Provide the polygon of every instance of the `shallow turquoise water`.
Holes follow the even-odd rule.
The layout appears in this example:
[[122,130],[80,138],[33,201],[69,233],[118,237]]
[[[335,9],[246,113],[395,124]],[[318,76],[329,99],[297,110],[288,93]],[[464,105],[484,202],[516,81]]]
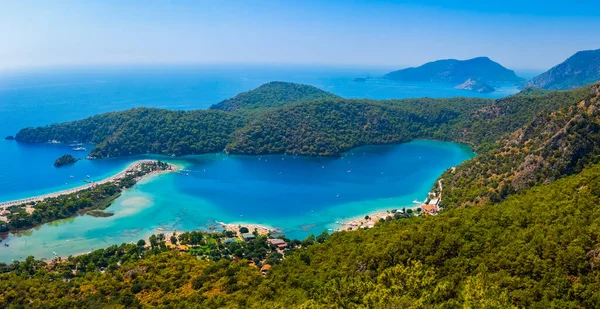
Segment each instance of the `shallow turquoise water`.
[[264,224],[281,229],[288,237],[303,238],[312,233],[317,234],[328,228],[336,228],[335,220],[354,217],[378,210],[411,207],[414,200],[423,200],[437,177],[446,169],[474,156],[468,147],[451,143],[432,141],[416,141],[401,145],[369,146],[354,149],[340,158],[314,158],[276,155],[266,156],[231,156],[216,154],[184,157],[173,163],[185,164],[188,176],[173,174],[162,175],[146,181],[127,191],[106,210],[116,214],[111,217],[101,218],[82,216],[42,226],[30,232],[10,236],[3,241],[10,247],[0,247],[0,261],[25,258],[28,254],[51,259],[54,252],[62,256],[84,252],[114,244],[133,241],[149,236],[159,227],[170,230],[206,229],[217,222],[248,222]]

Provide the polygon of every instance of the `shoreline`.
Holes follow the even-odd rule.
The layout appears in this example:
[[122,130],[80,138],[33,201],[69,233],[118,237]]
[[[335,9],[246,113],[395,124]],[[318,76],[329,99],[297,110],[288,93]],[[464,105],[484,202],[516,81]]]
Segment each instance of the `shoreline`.
[[[333,229],[333,231],[351,231],[356,230],[362,228],[370,228],[374,227],[377,222],[381,219],[386,219],[386,217],[394,217],[395,213],[391,211],[395,209],[399,213],[403,213],[400,211],[404,208],[408,210],[409,209],[414,209],[422,207],[422,204],[418,205],[404,206],[398,208],[390,209],[381,209],[355,216],[339,220],[333,223],[340,227],[337,229]],[[367,215],[370,219],[364,219]]]
[[273,232],[277,233],[280,232],[280,229],[270,226],[262,224],[258,224],[246,222],[237,222],[227,223],[216,221],[218,225],[223,227],[224,230],[231,231],[238,233],[240,228],[244,227],[248,228],[250,234],[255,230],[261,235],[265,235]]
[[[154,162],[157,160],[149,160],[145,159],[141,160],[135,161],[130,164],[124,169],[118,173],[98,181],[93,181],[77,187],[40,195],[32,197],[15,200],[0,202],[0,209],[4,211],[7,207],[38,202],[46,199],[75,193],[92,188],[92,187],[117,180],[125,176],[129,172],[138,168],[141,164],[146,163]],[[160,171],[155,171],[147,174],[137,179],[136,179],[138,183],[143,180],[162,174],[179,170],[184,167],[169,163],[168,163],[171,168],[170,170]]]

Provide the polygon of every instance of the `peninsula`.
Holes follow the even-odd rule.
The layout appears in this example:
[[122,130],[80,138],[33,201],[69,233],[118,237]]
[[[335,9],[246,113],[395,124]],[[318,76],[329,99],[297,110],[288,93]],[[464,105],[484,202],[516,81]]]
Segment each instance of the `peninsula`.
[[115,175],[96,182],[90,182],[84,185],[74,188],[24,199],[8,201],[0,203],[0,231],[17,230],[30,228],[40,224],[72,216],[81,211],[104,209],[126,189],[131,187],[144,178],[163,173],[177,170],[179,168],[174,165],[160,161],[148,160],[141,160],[130,164],[127,168]]

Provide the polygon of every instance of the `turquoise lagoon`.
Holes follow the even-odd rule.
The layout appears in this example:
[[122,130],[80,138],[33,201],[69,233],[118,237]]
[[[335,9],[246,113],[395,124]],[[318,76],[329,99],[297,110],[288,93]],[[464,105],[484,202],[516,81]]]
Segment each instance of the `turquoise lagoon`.
[[[420,140],[398,145],[368,146],[353,149],[340,158],[306,157],[283,155],[255,156],[239,156],[216,154],[184,157],[168,161],[185,166],[185,175],[171,173],[148,179],[127,191],[106,210],[114,216],[104,218],[80,216],[44,225],[29,231],[10,235],[2,242],[10,245],[0,247],[0,261],[6,262],[32,255],[41,258],[51,258],[54,254],[66,256],[125,242],[132,242],[158,232],[157,228],[176,230],[208,229],[217,222],[240,223],[246,222],[262,224],[277,228],[288,237],[301,238],[340,227],[334,222],[375,211],[414,206],[413,200],[423,200],[438,176],[446,169],[475,156],[470,148],[463,145],[445,142]],[[114,162],[109,160],[89,161],[93,165],[123,166],[139,157]],[[73,174],[78,169],[86,170],[90,167],[76,165],[72,167]]]
[[[331,228],[338,228],[333,222],[339,219],[358,216],[375,210],[411,206],[414,199],[422,200],[442,171],[473,156],[470,149],[460,145],[430,141],[417,141],[401,145],[364,147],[350,151],[344,158],[307,158],[287,156],[243,157],[218,154],[176,158],[191,171],[187,177],[175,174],[157,177],[128,191],[108,209],[116,214],[108,219],[82,216],[46,225],[19,235],[10,235],[3,241],[10,247],[0,246],[0,261],[8,261],[31,255],[48,258],[54,254],[69,255],[145,237],[160,228],[181,230],[210,227],[216,221],[261,223],[280,228],[287,236],[300,238]],[[57,169],[52,166],[55,159],[66,153],[85,158],[88,152],[77,152],[67,145],[31,145],[3,139],[22,128],[79,119],[96,114],[142,106],[172,109],[203,109],[222,100],[270,81],[277,80],[309,84],[348,98],[382,99],[420,97],[480,96],[490,98],[504,97],[519,91],[513,86],[501,87],[496,93],[484,94],[454,89],[453,85],[432,83],[404,83],[385,80],[377,77],[395,68],[308,67],[249,65],[187,66],[137,66],[70,68],[0,73],[0,202],[48,193],[81,185],[84,179],[99,180],[116,173],[139,157],[104,160],[83,160],[72,166]],[[365,82],[353,82],[354,77],[374,77]]]

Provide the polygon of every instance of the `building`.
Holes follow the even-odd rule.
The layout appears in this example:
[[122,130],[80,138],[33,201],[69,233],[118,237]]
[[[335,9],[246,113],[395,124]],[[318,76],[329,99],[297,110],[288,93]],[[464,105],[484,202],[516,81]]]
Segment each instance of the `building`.
[[250,233],[244,233],[243,232],[242,237],[245,241],[253,240],[257,237],[254,234]]
[[423,214],[434,215],[438,214],[439,212],[439,207],[436,205],[424,205],[422,206],[421,207],[421,211]]
[[282,249],[286,247],[287,247],[287,243],[284,240],[280,239],[268,239],[267,241],[272,244],[276,246],[277,248]]
[[429,203],[429,205],[432,205],[437,206],[439,202],[439,199],[437,198],[433,198],[435,199],[431,199]]

